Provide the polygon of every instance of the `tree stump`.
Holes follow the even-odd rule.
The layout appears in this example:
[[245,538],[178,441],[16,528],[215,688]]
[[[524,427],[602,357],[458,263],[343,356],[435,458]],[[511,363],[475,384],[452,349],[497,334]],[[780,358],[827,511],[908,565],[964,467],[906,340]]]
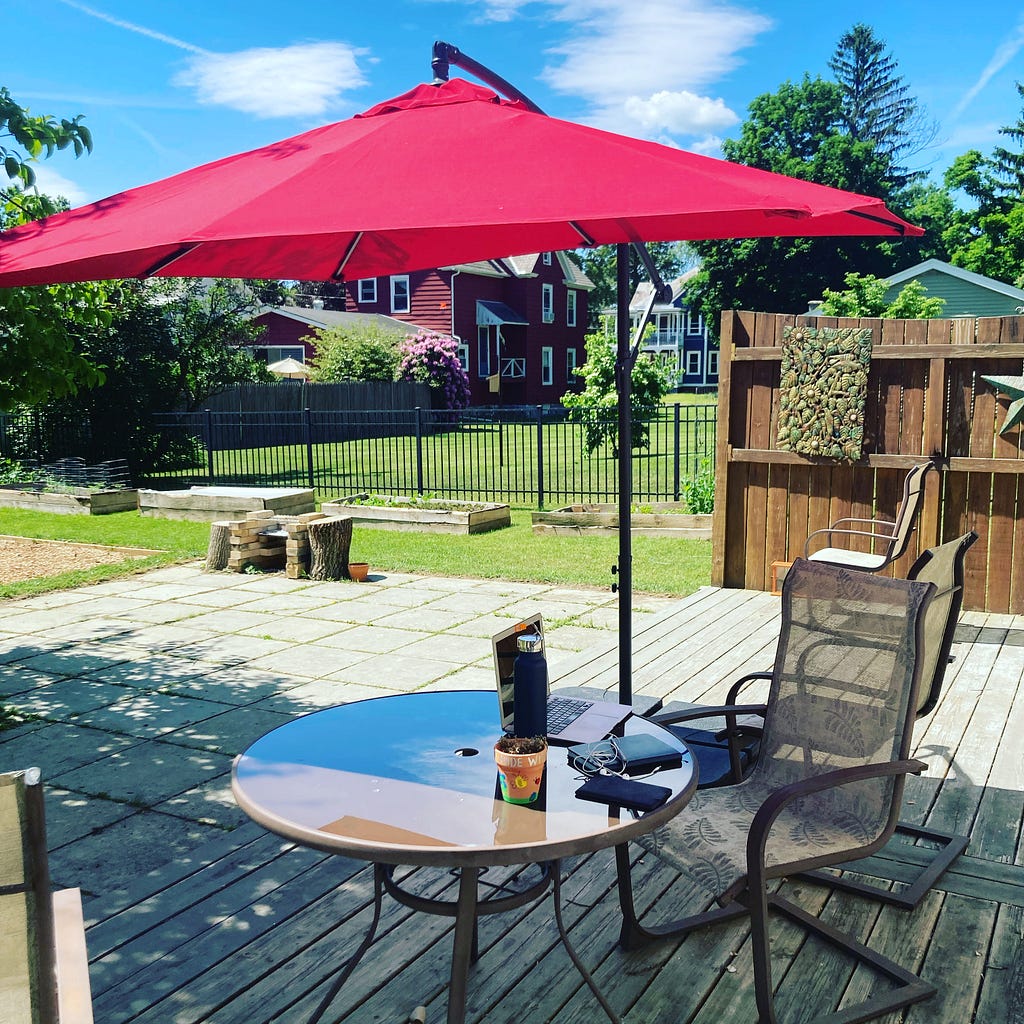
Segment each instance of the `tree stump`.
[[231,548],[231,523],[227,521],[212,522],[205,566],[205,571],[213,571],[225,569],[228,565]]
[[353,522],[351,517],[335,517],[311,521],[308,525],[308,536],[310,555],[309,577],[315,580],[337,580],[349,577],[348,564]]

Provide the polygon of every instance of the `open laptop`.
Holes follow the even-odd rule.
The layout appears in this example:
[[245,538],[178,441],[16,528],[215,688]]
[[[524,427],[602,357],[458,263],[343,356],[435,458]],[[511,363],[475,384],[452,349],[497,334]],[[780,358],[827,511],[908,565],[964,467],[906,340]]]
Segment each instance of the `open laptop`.
[[[611,734],[632,712],[632,706],[551,695],[548,682],[548,739],[551,744],[571,744],[596,742]],[[524,633],[536,633],[543,636],[543,625],[541,613],[534,613],[522,621],[499,632],[492,637],[492,645],[502,730],[511,733],[514,727],[514,661],[518,653],[517,638]]]

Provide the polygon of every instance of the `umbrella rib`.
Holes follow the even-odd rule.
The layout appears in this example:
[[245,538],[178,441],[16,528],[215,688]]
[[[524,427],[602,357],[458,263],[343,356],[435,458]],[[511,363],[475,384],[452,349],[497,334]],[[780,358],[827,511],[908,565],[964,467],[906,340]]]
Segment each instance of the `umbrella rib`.
[[579,234],[585,245],[591,247],[596,245],[595,239],[590,235],[575,221],[569,221],[569,226],[575,230]]
[[363,236],[364,231],[358,231],[353,237],[346,250],[345,253],[332,276],[333,280],[342,280],[344,277],[344,271],[347,264],[350,260]]
[[199,241],[182,246],[172,253],[162,258],[144,271],[139,275],[142,279],[152,277],[171,264],[189,254],[200,245]]
[[857,217],[893,228],[901,236],[905,236],[906,232],[903,225],[890,219],[856,210],[847,210],[850,215]]

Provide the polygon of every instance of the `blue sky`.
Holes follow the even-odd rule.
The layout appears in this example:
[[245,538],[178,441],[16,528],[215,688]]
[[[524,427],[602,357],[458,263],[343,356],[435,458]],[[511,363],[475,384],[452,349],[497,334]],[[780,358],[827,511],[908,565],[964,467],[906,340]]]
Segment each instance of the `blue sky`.
[[893,53],[908,84],[939,129],[935,144],[917,162],[939,176],[955,155],[973,147],[989,153],[1001,126],[1017,122],[1022,107],[1013,82],[1024,79],[1024,5],[1004,1],[864,0],[855,5],[789,0],[762,2],[695,0],[378,0],[371,2],[296,0],[285,4],[263,0],[3,0],[6,48],[0,83],[33,112],[69,117],[81,113],[94,134],[95,152],[77,161],[63,152],[39,167],[43,190],[63,193],[77,205],[361,111],[429,79],[431,43],[442,38],[509,79],[550,114],[719,156],[720,140],[736,132],[752,99],[806,73],[828,75],[827,63],[840,36],[858,19],[873,27]]

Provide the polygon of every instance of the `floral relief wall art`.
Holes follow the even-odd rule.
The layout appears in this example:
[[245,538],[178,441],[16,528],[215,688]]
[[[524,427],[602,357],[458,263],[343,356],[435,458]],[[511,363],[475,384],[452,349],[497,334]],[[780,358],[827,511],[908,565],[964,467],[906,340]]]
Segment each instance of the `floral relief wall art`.
[[784,328],[780,388],[780,409],[777,445],[780,450],[854,462],[860,458],[864,436],[864,418],[872,345],[871,328],[819,328],[799,326]]

